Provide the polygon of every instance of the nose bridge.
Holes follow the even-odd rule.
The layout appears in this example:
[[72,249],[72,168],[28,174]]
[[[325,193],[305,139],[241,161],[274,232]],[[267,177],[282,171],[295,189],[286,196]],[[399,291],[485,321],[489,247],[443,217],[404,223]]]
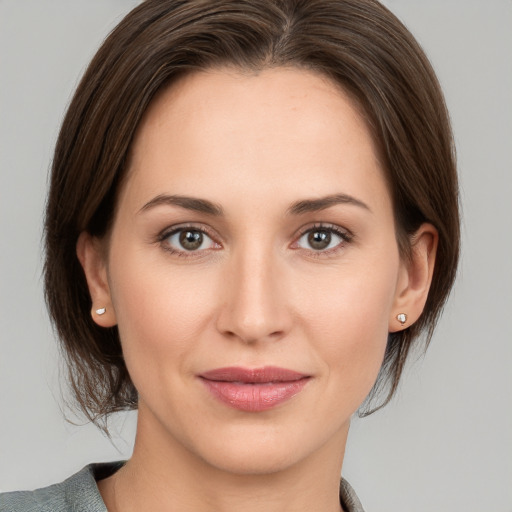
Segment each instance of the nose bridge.
[[246,342],[253,342],[269,338],[280,337],[289,327],[289,321],[285,294],[283,288],[283,280],[279,278],[279,261],[274,249],[269,245],[255,243],[251,241],[234,251],[228,265],[227,273],[225,301],[219,316],[219,329],[225,333],[237,337]]

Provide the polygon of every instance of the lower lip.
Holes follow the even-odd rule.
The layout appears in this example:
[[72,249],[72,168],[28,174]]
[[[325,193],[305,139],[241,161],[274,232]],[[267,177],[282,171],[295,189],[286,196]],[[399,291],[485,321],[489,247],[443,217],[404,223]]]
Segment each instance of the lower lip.
[[268,410],[277,406],[285,402],[302,391],[302,390],[310,378],[305,378],[293,381],[285,382],[254,383],[245,383],[221,381],[214,381],[206,379],[202,379],[206,387],[217,399],[231,407],[242,411],[253,412],[258,412]]

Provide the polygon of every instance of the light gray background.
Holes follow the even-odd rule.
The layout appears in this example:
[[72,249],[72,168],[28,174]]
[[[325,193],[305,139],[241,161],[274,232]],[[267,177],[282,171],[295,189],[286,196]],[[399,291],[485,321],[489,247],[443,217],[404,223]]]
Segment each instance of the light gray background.
[[[463,257],[458,282],[426,357],[410,364],[397,397],[385,410],[353,424],[343,472],[358,492],[368,512],[512,512],[512,238],[509,230],[512,219],[512,0],[387,0],[386,4],[404,21],[427,51],[439,75],[452,117],[458,151],[464,221],[463,232]],[[129,457],[134,427],[134,414],[119,417],[113,445],[91,426],[72,426],[63,419],[59,382],[58,354],[42,300],[41,273],[41,224],[51,153],[62,116],[79,76],[105,35],[138,1],[127,0],[0,0],[0,445],[0,489],[4,491],[45,485],[62,479],[89,462]]]

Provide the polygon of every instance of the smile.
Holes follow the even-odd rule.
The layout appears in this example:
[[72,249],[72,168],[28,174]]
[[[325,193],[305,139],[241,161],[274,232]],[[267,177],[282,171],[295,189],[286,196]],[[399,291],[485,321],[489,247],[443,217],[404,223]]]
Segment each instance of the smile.
[[290,399],[300,393],[309,380],[310,376],[286,369],[271,366],[262,368],[248,369],[237,367],[231,367],[221,368],[205,372],[199,376],[210,393],[217,399],[231,407],[245,412],[258,412],[270,409]]

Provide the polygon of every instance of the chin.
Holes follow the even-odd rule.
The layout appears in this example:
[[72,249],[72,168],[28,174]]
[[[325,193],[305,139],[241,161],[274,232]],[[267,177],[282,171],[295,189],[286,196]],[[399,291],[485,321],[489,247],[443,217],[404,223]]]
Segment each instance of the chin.
[[288,443],[270,442],[248,442],[241,446],[237,443],[227,447],[224,445],[219,447],[216,451],[214,446],[210,446],[207,453],[202,454],[203,459],[208,465],[226,473],[243,476],[265,475],[279,473],[283,472],[299,464],[303,460],[308,458],[309,453],[299,450],[294,446],[283,446]]
[[345,423],[339,430],[331,431],[315,428],[319,426],[301,420],[292,425],[270,425],[265,421],[256,425],[247,425],[223,428],[198,442],[197,436],[193,444],[186,443],[193,454],[209,466],[226,473],[237,475],[263,475],[282,473],[305,464],[321,454],[324,450],[329,452],[338,451],[342,455],[350,422]]

